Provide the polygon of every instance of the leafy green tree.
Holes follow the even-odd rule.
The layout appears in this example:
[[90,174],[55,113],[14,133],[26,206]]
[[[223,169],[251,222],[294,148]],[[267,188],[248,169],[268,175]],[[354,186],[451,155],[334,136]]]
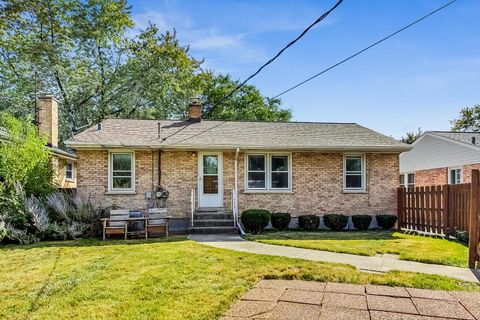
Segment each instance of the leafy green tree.
[[407,132],[405,136],[402,137],[401,140],[403,143],[410,144],[414,143],[423,133],[423,132],[419,126],[417,130],[418,131]]
[[13,189],[16,183],[20,183],[24,188],[27,195],[42,195],[52,191],[52,170],[50,160],[50,151],[45,146],[48,138],[39,135],[36,127],[32,124],[30,119],[24,120],[20,120],[5,112],[0,114],[0,126],[7,130],[6,141],[0,144],[0,183],[8,190]]
[[180,46],[175,32],[160,33],[156,26],[151,25],[137,35],[132,35],[133,22],[130,16],[130,9],[125,0],[5,0],[0,3],[0,110],[6,110],[17,116],[35,115],[35,93],[48,92],[55,94],[60,103],[60,131],[62,139],[69,138],[71,134],[107,117],[140,118],[172,118],[184,116],[189,98],[194,95],[204,93],[207,118],[262,120],[272,121],[290,119],[291,111],[280,109],[280,101],[264,99],[254,86],[250,85],[244,87],[225,103],[218,104],[221,97],[238,84],[227,76],[215,76],[201,69],[202,61],[194,58],[190,55],[188,46]]
[[250,120],[273,121],[287,121],[291,119],[293,113],[288,109],[282,109],[280,103],[280,99],[270,99],[263,97],[259,91],[255,86],[246,84],[227,99],[223,99],[239,84],[239,81],[233,81],[229,75],[217,75],[210,73],[207,78],[206,85],[203,91],[204,109],[205,118],[211,119],[232,120]]
[[480,131],[480,105],[477,104],[472,107],[463,108],[460,112],[459,118],[452,121],[451,122],[453,126],[452,129],[454,131],[472,131],[476,132]]
[[0,144],[0,221],[4,221],[16,228],[23,228],[28,222],[28,214],[25,210],[24,201],[27,196],[32,195],[44,195],[49,193],[53,190],[52,181],[53,174],[50,159],[50,154],[49,149],[44,147],[47,141],[46,137],[39,135],[35,126],[31,123],[31,119],[22,121],[7,113],[0,113],[0,127],[6,128],[6,136]]

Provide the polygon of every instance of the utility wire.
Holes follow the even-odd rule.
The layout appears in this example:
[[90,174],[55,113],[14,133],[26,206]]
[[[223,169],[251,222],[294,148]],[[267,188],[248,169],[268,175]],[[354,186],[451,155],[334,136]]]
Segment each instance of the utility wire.
[[266,66],[270,64],[278,58],[283,52],[294,44],[299,40],[313,27],[324,19],[341,4],[344,0],[338,0],[334,6],[330,9],[324,13],[316,20],[303,31],[299,36],[289,43],[277,53],[274,57],[269,60],[264,64],[254,73],[247,78],[241,83],[235,87],[232,91],[220,100],[217,104],[220,104],[231,96],[242,87],[250,80],[261,72]]
[[291,87],[272,97],[274,99],[279,97],[287,93],[308,82],[319,76],[340,65],[346,62],[368,50],[377,45],[389,39],[403,31],[426,19],[441,10],[449,6],[459,0],[453,0],[442,6],[434,10],[422,17],[414,21],[400,29],[385,37],[377,41],[363,49],[350,56],[331,66]]

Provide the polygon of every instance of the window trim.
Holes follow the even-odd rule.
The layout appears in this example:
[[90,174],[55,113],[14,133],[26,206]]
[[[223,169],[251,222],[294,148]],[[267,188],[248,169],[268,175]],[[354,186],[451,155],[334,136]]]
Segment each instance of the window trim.
[[[135,170],[135,152],[133,151],[110,151],[108,155],[108,193],[130,193],[135,192],[136,179]],[[115,154],[130,154],[131,156],[131,160],[132,168],[131,172],[132,186],[131,188],[113,188],[113,155]]]
[[[65,166],[65,180],[68,181],[75,181],[76,179],[75,173],[75,169],[74,162],[72,161],[66,161]],[[67,167],[70,163],[72,167],[71,172],[72,172],[72,176],[70,179],[67,175],[68,170]]]
[[[244,160],[245,162],[244,178],[245,180],[244,187],[245,192],[249,193],[253,193],[257,192],[262,193],[288,193],[292,192],[292,185],[293,187],[292,178],[292,154],[289,152],[246,152]],[[248,169],[248,157],[251,155],[263,155],[265,158],[265,188],[250,188],[248,185],[248,173],[250,172]],[[272,162],[272,156],[286,156],[288,160],[288,184],[287,188],[271,188]]]
[[[366,158],[364,153],[344,153],[343,160],[343,191],[349,193],[362,192],[366,192]],[[362,168],[361,172],[362,186],[359,188],[347,188],[346,183],[347,172],[346,167],[346,161],[348,157],[361,157],[361,162]]]
[[[411,187],[415,187],[415,180],[416,176],[415,172],[405,172],[403,173],[399,173],[401,174],[399,175],[404,177],[404,182],[403,184],[399,184],[400,187],[408,188]],[[411,174],[413,174],[414,180],[412,181],[414,181],[412,185],[409,185],[408,180],[408,176]]]
[[[245,157],[245,169],[246,167],[245,174],[245,189],[248,190],[268,190],[268,185],[269,187],[268,180],[268,166],[269,168],[268,161],[268,155],[265,153],[247,153]],[[248,184],[248,176],[249,172],[263,172],[265,177],[265,187],[261,188],[257,188],[249,187]],[[249,156],[263,156],[264,158],[264,166],[265,166],[263,171],[259,171],[253,170],[254,171],[249,170]]]
[[456,170],[460,170],[460,182],[454,184],[462,184],[463,182],[463,167],[449,167],[448,170],[448,184],[453,184],[451,180],[451,171]]

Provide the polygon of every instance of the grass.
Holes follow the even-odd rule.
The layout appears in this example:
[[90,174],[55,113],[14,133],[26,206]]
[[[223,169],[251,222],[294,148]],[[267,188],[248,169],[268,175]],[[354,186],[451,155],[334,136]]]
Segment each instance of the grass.
[[385,231],[368,231],[364,232],[352,231],[341,232],[323,231],[308,232],[294,231],[284,231],[280,232],[271,232],[255,235],[249,235],[247,239],[264,243],[312,249],[369,256],[386,253],[394,254],[398,254],[402,260],[406,260],[462,267],[467,267],[468,261],[468,247],[460,242],[429,236],[414,234],[406,234],[401,232]]
[[298,279],[355,283],[370,283],[447,290],[467,290],[480,291],[479,285],[439,276],[400,272],[391,272],[384,274],[362,273],[347,265],[313,262],[303,260],[243,253],[205,246],[181,238],[168,241],[152,240],[107,241],[91,240],[41,243],[27,246],[10,245],[0,248],[0,319],[7,319],[192,319],[215,319],[225,312],[234,301],[262,278]]

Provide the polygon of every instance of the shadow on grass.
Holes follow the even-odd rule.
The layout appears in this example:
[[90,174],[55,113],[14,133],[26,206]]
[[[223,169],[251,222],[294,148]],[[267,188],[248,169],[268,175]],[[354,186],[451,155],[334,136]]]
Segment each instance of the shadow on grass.
[[123,245],[145,245],[157,243],[183,242],[188,240],[185,235],[176,235],[165,239],[164,237],[152,238],[147,240],[143,239],[131,239],[127,240],[119,239],[110,239],[103,241],[99,238],[90,238],[75,240],[44,241],[28,245],[8,244],[0,246],[0,252],[4,251],[19,250],[27,250],[39,248],[53,248],[76,247],[106,247]]

